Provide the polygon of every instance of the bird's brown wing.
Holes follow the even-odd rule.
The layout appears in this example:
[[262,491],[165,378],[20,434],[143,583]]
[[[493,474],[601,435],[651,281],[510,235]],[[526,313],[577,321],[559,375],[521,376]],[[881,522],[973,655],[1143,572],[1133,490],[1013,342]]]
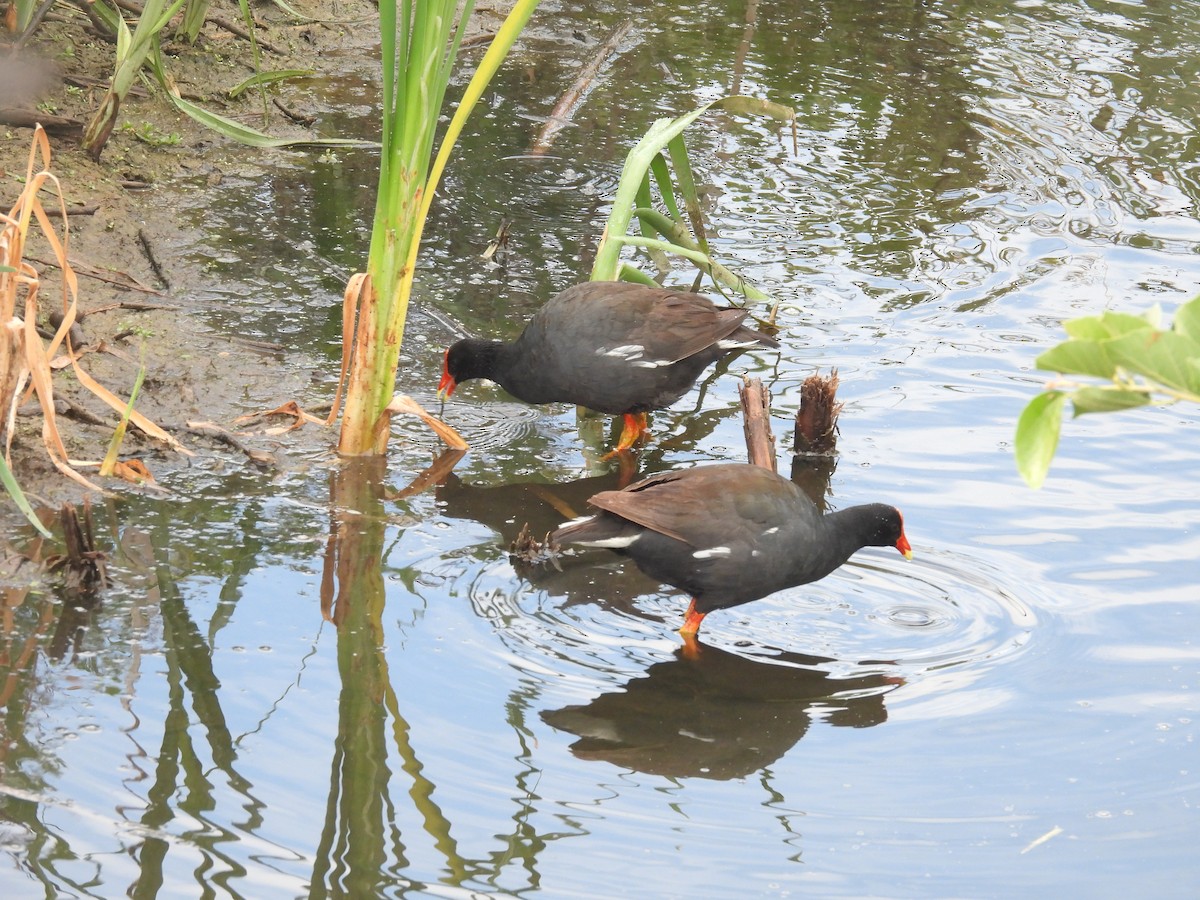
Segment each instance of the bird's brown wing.
[[646,311],[645,318],[636,335],[636,342],[645,347],[644,359],[665,362],[675,362],[694,355],[735,332],[747,316],[744,310],[718,308],[708,298],[701,295],[664,289],[656,293],[654,301]]
[[[729,527],[757,520],[765,528],[781,515],[778,506],[770,497],[771,483],[780,480],[773,473],[756,467],[716,465],[700,467],[656,475],[621,490],[600,492],[589,499],[589,504],[649,529],[697,547],[702,547],[721,540],[722,536],[716,532],[714,523],[723,519]],[[731,492],[730,476],[736,477],[741,490],[737,495]]]

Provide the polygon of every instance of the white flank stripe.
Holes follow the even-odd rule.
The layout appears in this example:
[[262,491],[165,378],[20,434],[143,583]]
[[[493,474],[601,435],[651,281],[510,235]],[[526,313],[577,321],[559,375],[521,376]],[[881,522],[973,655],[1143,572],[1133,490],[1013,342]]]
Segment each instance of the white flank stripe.
[[723,557],[731,555],[731,548],[724,546],[719,546],[711,548],[697,551],[692,554],[695,559],[703,559],[719,557]]
[[579,541],[573,542],[583,546],[597,548],[619,549],[630,546],[641,537],[641,533],[630,536],[624,536],[598,540],[588,541]]
[[761,534],[764,536],[772,535],[779,531],[779,527],[777,526],[766,530]]
[[622,358],[630,360],[641,359],[645,349],[643,345],[621,345],[607,350],[600,348],[596,350],[596,354],[611,357]]
[[726,339],[717,342],[716,346],[720,349],[724,350],[741,349],[749,349],[758,346],[757,340],[743,341],[737,341]]

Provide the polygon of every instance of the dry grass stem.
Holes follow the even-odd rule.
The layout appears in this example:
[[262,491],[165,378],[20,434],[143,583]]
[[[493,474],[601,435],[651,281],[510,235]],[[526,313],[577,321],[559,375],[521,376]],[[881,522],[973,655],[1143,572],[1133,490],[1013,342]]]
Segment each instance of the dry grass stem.
[[390,415],[397,413],[403,413],[417,416],[451,449],[465,451],[469,450],[469,445],[454,428],[433,416],[421,407],[416,401],[404,394],[396,394],[385,410],[381,420],[384,428],[390,420]]
[[[0,347],[0,409],[4,426],[5,454],[8,459],[13,434],[16,408],[35,394],[43,414],[42,438],[50,461],[63,475],[92,490],[101,490],[73,467],[56,424],[53,384],[53,369],[65,366],[55,359],[63,346],[78,382],[122,415],[128,404],[94,380],[79,364],[67,338],[78,317],[78,280],[68,257],[69,225],[66,202],[60,181],[51,170],[51,153],[48,135],[39,127],[34,131],[23,190],[8,214],[0,214]],[[39,274],[26,258],[26,245],[34,222],[53,254],[54,263],[61,272],[61,316],[52,338],[46,343],[37,331]],[[128,419],[135,427],[183,454],[191,453],[156,425],[134,410]],[[61,219],[61,237],[38,196],[45,189],[57,198],[57,219]]]

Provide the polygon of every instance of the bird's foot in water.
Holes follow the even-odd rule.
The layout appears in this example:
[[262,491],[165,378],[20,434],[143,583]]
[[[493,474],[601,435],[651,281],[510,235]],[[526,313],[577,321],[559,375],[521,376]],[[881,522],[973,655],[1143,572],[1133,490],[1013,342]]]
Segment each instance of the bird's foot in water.
[[648,429],[648,413],[623,414],[623,429],[617,444],[612,450],[601,459],[607,460],[631,450],[636,445],[644,442],[649,439],[650,433]]

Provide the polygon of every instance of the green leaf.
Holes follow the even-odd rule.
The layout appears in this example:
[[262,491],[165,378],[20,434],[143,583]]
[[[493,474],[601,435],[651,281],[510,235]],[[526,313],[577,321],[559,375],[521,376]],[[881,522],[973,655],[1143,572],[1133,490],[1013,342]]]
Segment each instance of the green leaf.
[[227,92],[230,99],[235,99],[247,90],[259,86],[275,83],[293,78],[304,77],[314,74],[314,70],[300,69],[288,69],[261,72],[245,80]]
[[1200,342],[1200,295],[1180,306],[1175,313],[1173,329],[1178,333]]
[[1115,373],[1115,365],[1106,351],[1107,344],[1092,340],[1073,339],[1064,342],[1039,355],[1034,363],[1039,369],[1066,374],[1084,374],[1106,379],[1111,379]]
[[1108,354],[1113,362],[1136,374],[1144,376],[1168,387],[1200,396],[1200,378],[1189,364],[1189,360],[1200,358],[1200,343],[1175,332],[1149,331],[1131,334],[1108,342],[1106,346]]
[[1150,401],[1150,391],[1128,390],[1113,386],[1105,387],[1086,387],[1078,389],[1070,394],[1073,406],[1073,416],[1077,417],[1087,413],[1117,411],[1147,405]]
[[1088,316],[1062,322],[1063,327],[1070,338],[1098,341],[1106,339],[1112,336],[1104,324],[1100,316]]
[[3,455],[0,453],[0,482],[19,509],[31,524],[46,538],[52,538],[51,534],[37,517],[35,513],[16,480]]
[[246,145],[261,148],[276,148],[313,146],[326,147],[379,147],[375,142],[352,139],[326,138],[276,138],[205,109],[180,97],[168,94],[173,103],[183,112],[202,124],[233,140]]
[[1030,487],[1037,489],[1043,484],[1057,447],[1061,427],[1062,411],[1068,395],[1060,391],[1047,391],[1037,396],[1026,406],[1018,421],[1015,438],[1015,460],[1019,473]]
[[1069,337],[1084,340],[1102,341],[1136,331],[1152,329],[1152,324],[1143,316],[1133,315],[1125,313],[1107,311],[1101,315],[1081,317],[1063,322],[1063,327]]
[[1134,332],[1150,330],[1154,327],[1150,319],[1153,309],[1144,316],[1139,316],[1121,312],[1107,311],[1102,314],[1100,318],[1101,324],[1106,330],[1109,337],[1117,337]]

